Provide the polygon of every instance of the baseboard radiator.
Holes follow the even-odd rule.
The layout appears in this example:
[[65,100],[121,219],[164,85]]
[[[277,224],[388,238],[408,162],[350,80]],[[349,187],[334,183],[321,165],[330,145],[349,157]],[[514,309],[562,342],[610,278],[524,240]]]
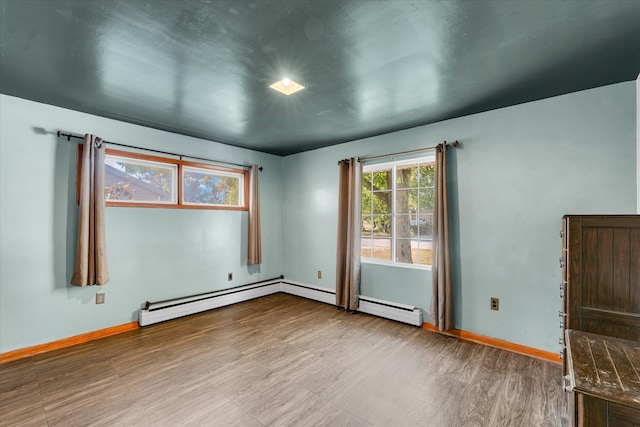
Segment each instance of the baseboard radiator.
[[200,294],[179,298],[155,302],[146,302],[145,306],[139,310],[138,319],[139,326],[144,326],[217,308],[280,292],[280,284],[283,276],[269,280],[262,281],[214,292]]
[[[146,302],[145,306],[139,310],[138,320],[140,327],[225,306],[280,292],[286,293],[329,304],[335,305],[335,291],[328,289],[287,280],[282,276],[276,278],[218,291],[157,302]],[[421,327],[423,323],[422,309],[416,307],[363,296],[360,296],[358,311],[369,314]]]

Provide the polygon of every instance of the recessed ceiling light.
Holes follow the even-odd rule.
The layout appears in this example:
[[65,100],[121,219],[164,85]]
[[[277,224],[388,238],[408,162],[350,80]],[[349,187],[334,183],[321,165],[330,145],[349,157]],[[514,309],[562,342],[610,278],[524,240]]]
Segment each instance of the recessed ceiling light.
[[296,82],[289,79],[285,77],[285,78],[270,85],[269,87],[286,95],[291,95],[305,88],[305,87]]

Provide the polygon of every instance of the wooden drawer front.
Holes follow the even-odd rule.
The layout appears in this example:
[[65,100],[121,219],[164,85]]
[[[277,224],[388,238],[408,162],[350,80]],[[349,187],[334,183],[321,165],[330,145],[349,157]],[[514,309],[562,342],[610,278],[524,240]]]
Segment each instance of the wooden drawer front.
[[640,229],[618,228],[601,228],[583,227],[583,306],[588,307],[619,312],[640,312]]
[[629,427],[640,427],[640,410],[635,409],[613,403],[609,402],[608,409],[608,418],[607,416],[608,426]]
[[640,316],[630,313],[621,313],[601,311],[588,308],[582,308],[581,312],[582,318],[582,330],[584,331],[635,341],[640,341]]
[[581,427],[640,427],[640,410],[621,405],[587,395],[578,394],[578,411],[577,424],[573,424]]

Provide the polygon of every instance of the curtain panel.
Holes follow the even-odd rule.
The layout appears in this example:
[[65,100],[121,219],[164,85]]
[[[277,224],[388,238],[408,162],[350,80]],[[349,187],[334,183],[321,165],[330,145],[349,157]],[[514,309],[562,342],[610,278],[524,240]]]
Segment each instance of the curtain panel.
[[80,184],[78,235],[74,270],[71,280],[71,284],[76,286],[105,285],[109,280],[106,249],[105,226],[104,177],[104,163],[105,149],[102,139],[86,133],[83,147]]
[[360,281],[360,269],[361,195],[362,163],[356,158],[352,158],[339,162],[339,190],[338,213],[337,257],[336,268],[336,305],[350,311],[358,309]]
[[433,234],[432,247],[432,291],[431,318],[433,325],[442,331],[454,328],[453,305],[452,288],[451,284],[450,249],[447,186],[446,157],[447,143],[441,143],[436,148],[436,159],[435,163],[436,174],[434,194]]
[[251,265],[262,264],[261,239],[260,210],[259,179],[259,173],[260,173],[258,165],[252,165],[250,170],[249,197],[249,216],[248,239],[248,264]]

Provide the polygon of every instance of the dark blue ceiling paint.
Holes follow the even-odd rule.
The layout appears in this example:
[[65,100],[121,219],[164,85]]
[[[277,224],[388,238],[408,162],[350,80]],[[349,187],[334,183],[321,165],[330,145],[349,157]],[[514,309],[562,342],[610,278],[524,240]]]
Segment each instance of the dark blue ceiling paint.
[[[640,0],[545,1],[442,1],[256,0],[252,1],[178,0],[77,1],[67,0],[0,0],[0,89],[2,93],[165,130],[277,154],[288,154],[428,123],[636,78],[640,69]],[[307,87],[289,98],[267,88],[285,75]]]

